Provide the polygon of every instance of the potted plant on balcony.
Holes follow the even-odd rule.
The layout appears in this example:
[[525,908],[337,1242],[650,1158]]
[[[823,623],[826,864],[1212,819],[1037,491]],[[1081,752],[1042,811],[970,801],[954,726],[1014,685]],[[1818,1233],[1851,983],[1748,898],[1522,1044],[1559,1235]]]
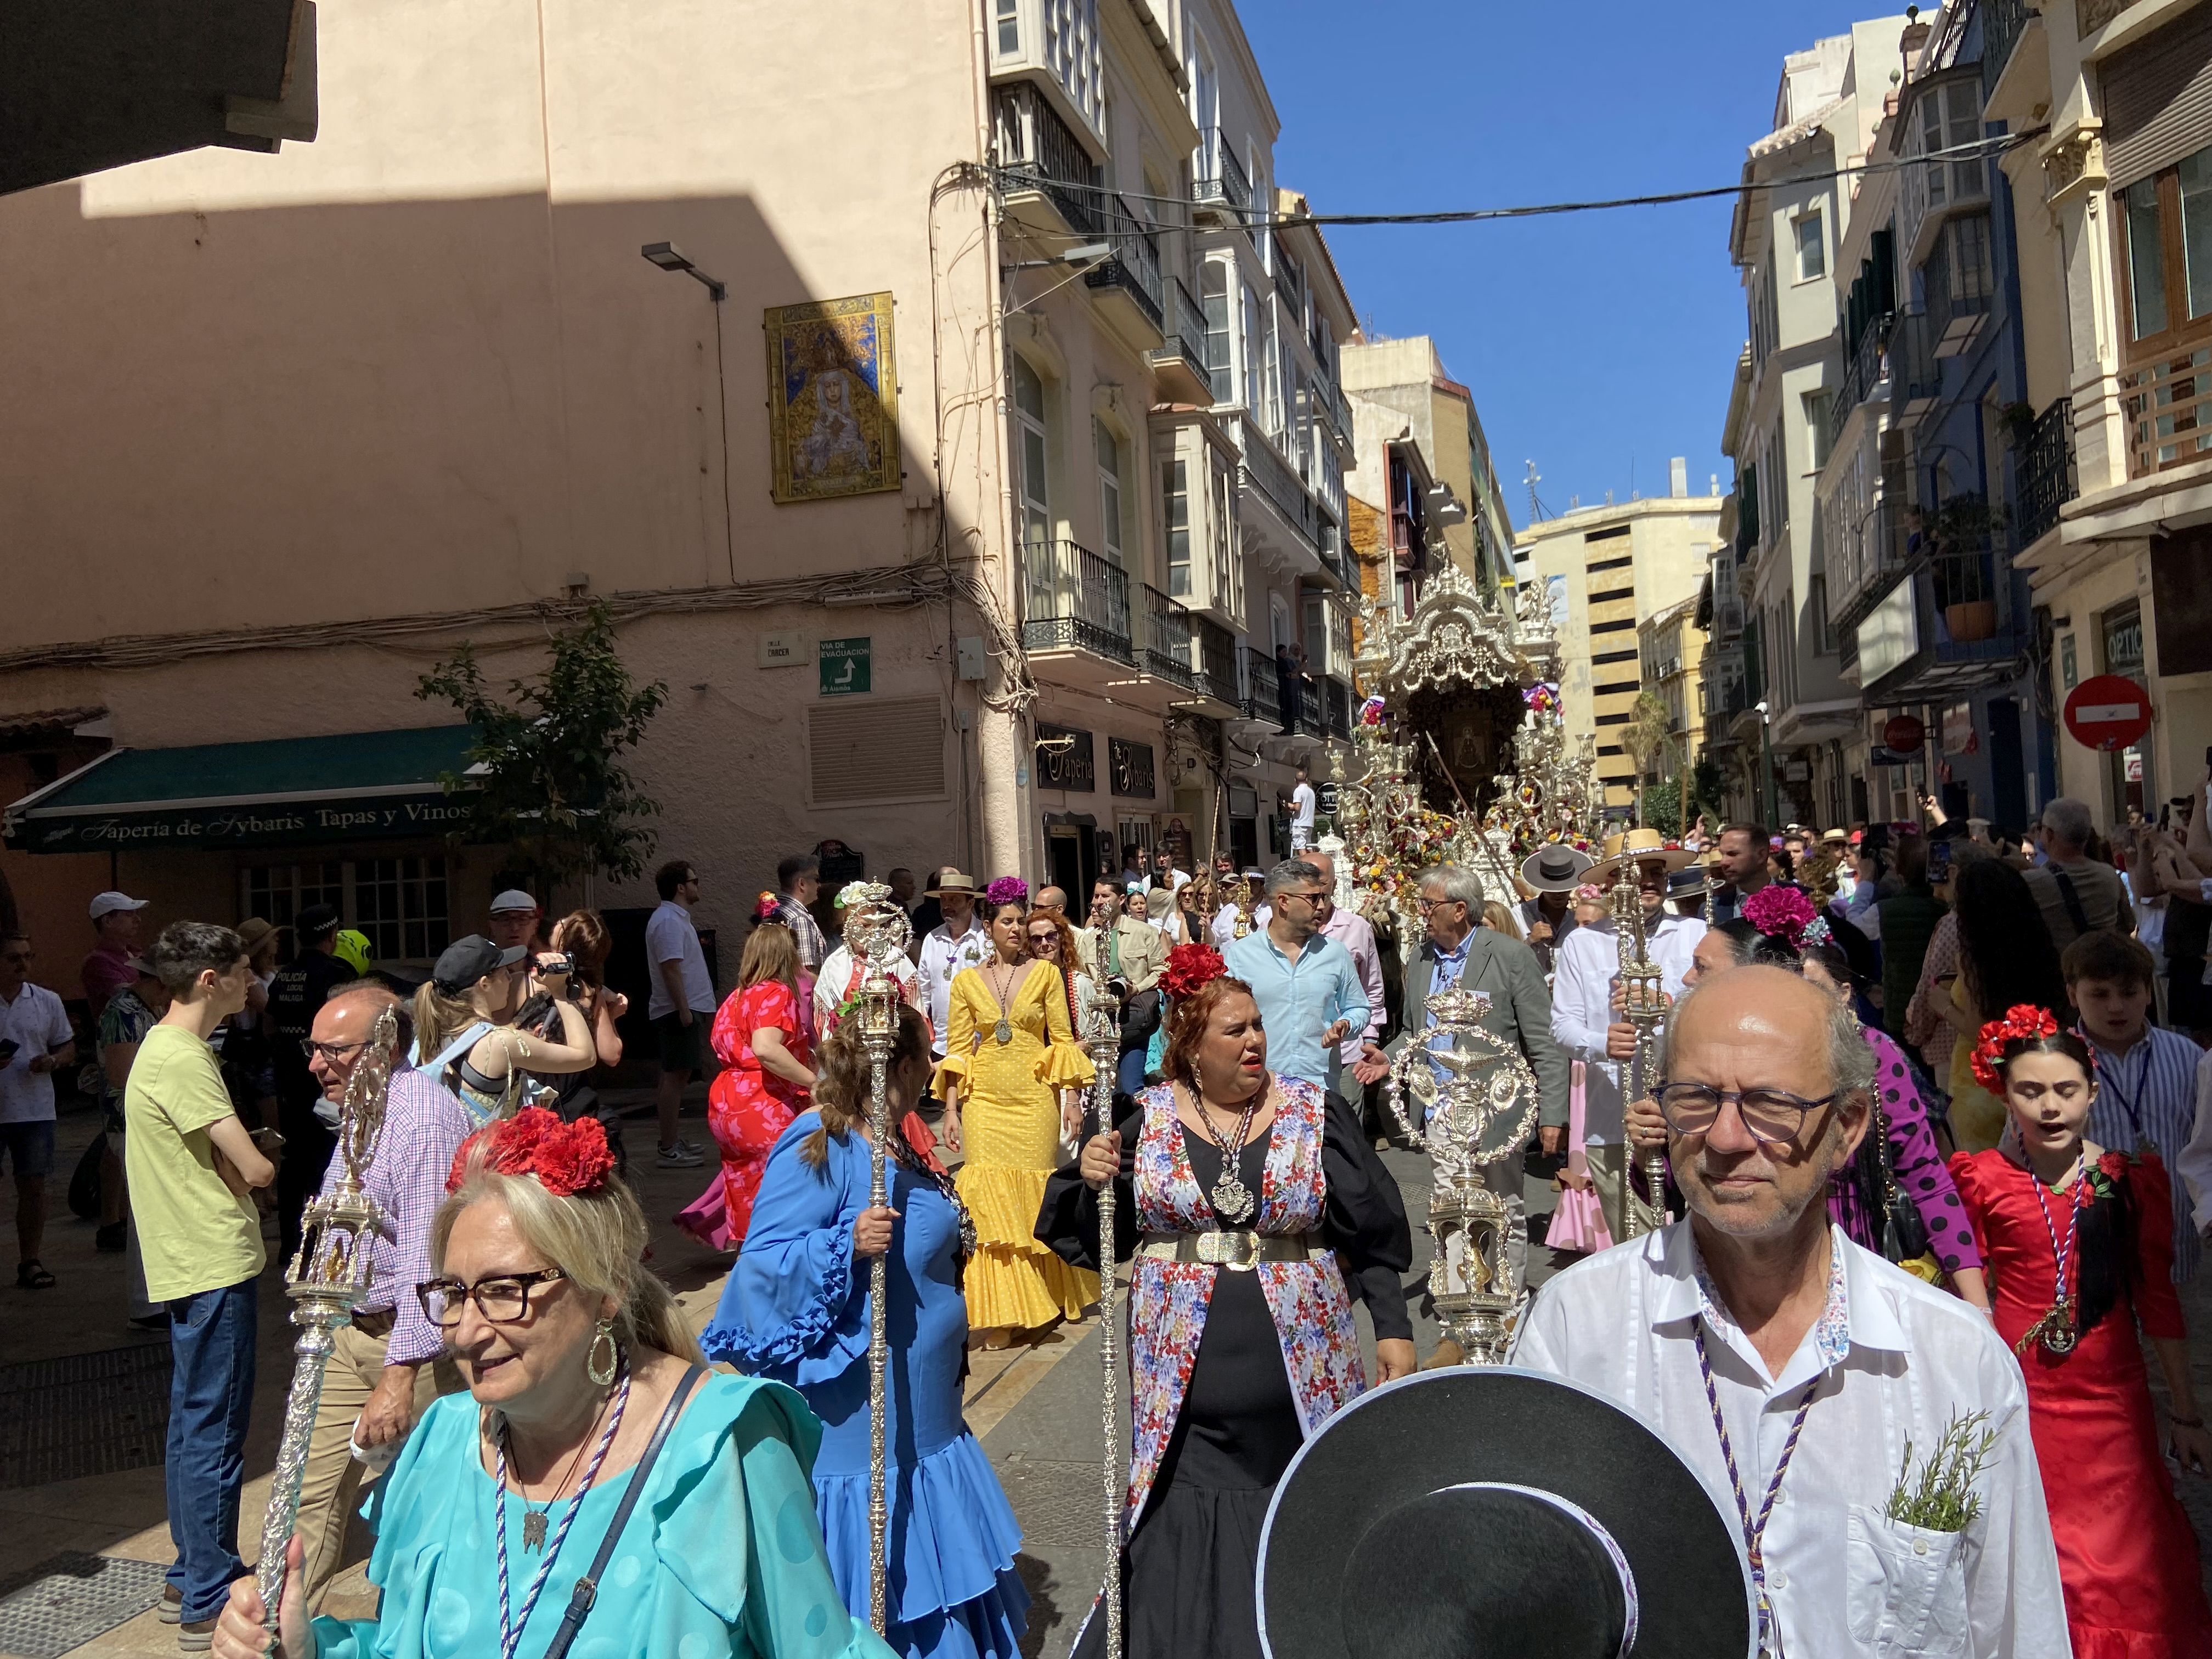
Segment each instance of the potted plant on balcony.
[[1939,507],[1929,527],[1930,574],[1934,601],[1953,643],[1978,643],[1996,637],[1997,611],[1993,568],[1995,537],[2002,530],[2002,514],[1977,497],[1959,497]]

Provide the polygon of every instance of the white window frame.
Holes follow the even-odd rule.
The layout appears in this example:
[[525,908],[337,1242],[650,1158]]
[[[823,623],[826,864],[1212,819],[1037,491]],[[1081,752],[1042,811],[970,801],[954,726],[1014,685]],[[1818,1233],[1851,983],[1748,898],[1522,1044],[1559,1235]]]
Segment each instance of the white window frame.
[[[1829,274],[1824,209],[1817,204],[1791,216],[1792,245],[1796,282],[1802,283],[1823,279]],[[1807,270],[1808,252],[1818,258],[1819,269]],[[1808,249],[1805,234],[1809,224],[1812,231],[1812,241]]]
[[[1009,368],[1009,410],[1012,424],[1017,541],[1024,544],[1054,540],[1056,526],[1052,516],[1050,497],[1050,394],[1043,375],[1017,352]],[[1020,385],[1024,371],[1036,381],[1039,392],[1038,410],[1033,412],[1022,407]],[[1032,469],[1027,441],[1034,438],[1042,465]]]
[[[1094,453],[1099,483],[1103,554],[1118,568],[1126,568],[1126,514],[1124,471],[1121,453],[1127,445],[1103,417],[1094,416]],[[1107,456],[1109,448],[1113,456],[1110,465]]]

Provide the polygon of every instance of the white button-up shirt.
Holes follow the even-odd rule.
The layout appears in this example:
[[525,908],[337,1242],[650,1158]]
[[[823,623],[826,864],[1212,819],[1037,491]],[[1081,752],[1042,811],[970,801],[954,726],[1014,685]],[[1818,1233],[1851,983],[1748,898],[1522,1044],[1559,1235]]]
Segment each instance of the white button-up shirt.
[[[1678,1223],[1581,1262],[1549,1282],[1522,1319],[1510,1363],[1576,1380],[1637,1413],[1665,1436],[1705,1484],[1721,1513],[1740,1534],[1741,1523],[1697,1358],[1692,1331],[1703,1321],[1714,1385],[1752,1512],[1756,1516],[1808,1382],[1821,1377],[1762,1540],[1768,1594],[1789,1659],[1863,1659],[1865,1655],[1959,1659],[2065,1659],[2070,1650],[2062,1588],[2019,1367],[1985,1317],[1830,1231],[1834,1263],[1828,1310],[1772,1378],[1746,1335],[1706,1285],[1689,1224]],[[1976,1483],[1982,1511],[1964,1534],[1938,1533],[1887,1520],[1884,1513],[1910,1443],[1916,1470],[1954,1419],[1984,1411],[1996,1442]]]
[[[1623,1064],[1607,1056],[1607,1030],[1614,1019],[1611,998],[1619,976],[1619,945],[1613,924],[1605,921],[1577,927],[1555,948],[1552,1033],[1555,1042],[1573,1058],[1585,1061],[1585,1134],[1587,1144],[1619,1145],[1624,1139]],[[1662,970],[1662,989],[1669,997],[1679,997],[1706,925],[1699,920],[1664,915],[1647,928],[1647,946],[1651,961]]]
[[987,929],[971,916],[967,931],[955,936],[944,923],[933,929],[923,941],[917,966],[927,997],[927,1012],[933,1036],[933,1052],[939,1059],[945,1055],[949,1018],[949,993],[951,981],[963,969],[979,967],[994,955]]

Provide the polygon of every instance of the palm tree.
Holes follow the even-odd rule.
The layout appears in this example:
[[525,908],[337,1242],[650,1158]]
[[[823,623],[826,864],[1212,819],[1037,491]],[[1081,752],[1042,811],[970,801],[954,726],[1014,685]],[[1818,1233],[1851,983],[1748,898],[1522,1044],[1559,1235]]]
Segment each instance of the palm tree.
[[1662,752],[1671,734],[1672,717],[1668,705],[1658,691],[1648,686],[1640,691],[1620,734],[1621,747],[1636,769],[1637,822],[1644,822],[1645,773],[1651,762]]

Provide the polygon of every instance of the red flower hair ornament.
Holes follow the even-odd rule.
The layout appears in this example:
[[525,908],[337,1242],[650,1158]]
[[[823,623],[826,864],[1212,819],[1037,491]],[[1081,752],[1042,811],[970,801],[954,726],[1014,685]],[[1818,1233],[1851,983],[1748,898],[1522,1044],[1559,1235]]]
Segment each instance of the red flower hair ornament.
[[1972,1059],[1972,1072],[1978,1084],[1992,1095],[2002,1095],[2004,1085],[1999,1068],[2006,1046],[2013,1041],[2055,1036],[2061,1028],[2049,1011],[2037,1005],[2023,1004],[2012,1006],[2002,1018],[1983,1024]]
[[450,1194],[459,1189],[477,1148],[482,1147],[483,1165],[495,1172],[510,1176],[530,1176],[555,1196],[592,1195],[602,1191],[616,1164],[603,1126],[596,1118],[586,1117],[567,1123],[548,1109],[528,1106],[509,1119],[496,1121],[467,1138],[456,1152],[445,1190]]
[[1778,884],[1758,890],[1744,901],[1741,914],[1763,935],[1783,939],[1794,948],[1801,948],[1808,928],[1818,919],[1818,912],[1808,897],[1798,888]]
[[1170,996],[1178,1002],[1194,995],[1226,972],[1226,963],[1219,951],[1210,945],[1200,941],[1178,945],[1170,952],[1164,983]]

